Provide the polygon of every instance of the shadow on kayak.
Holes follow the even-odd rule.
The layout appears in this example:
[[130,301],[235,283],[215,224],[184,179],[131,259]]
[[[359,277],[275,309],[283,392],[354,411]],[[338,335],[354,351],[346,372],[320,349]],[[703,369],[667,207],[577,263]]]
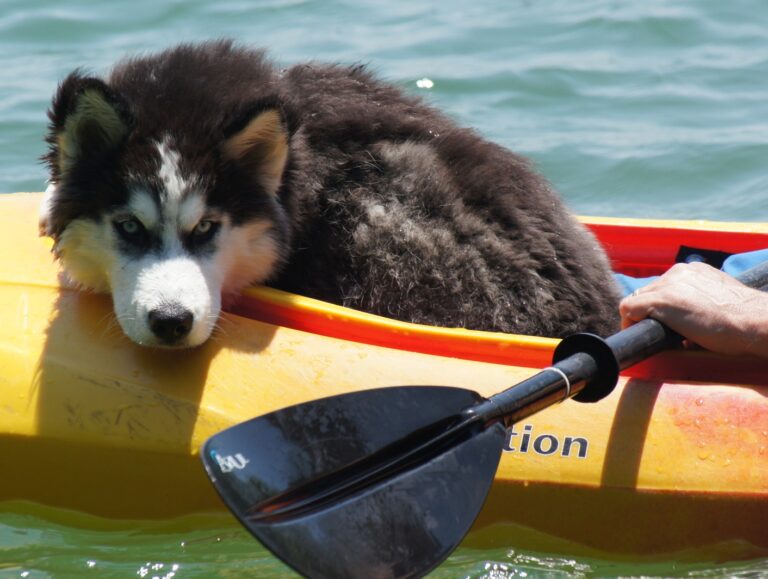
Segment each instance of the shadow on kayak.
[[663,384],[658,381],[631,379],[621,392],[608,441],[602,472],[601,483],[602,487],[633,488],[637,486],[648,429],[653,414],[653,410]]
[[[56,470],[55,485],[45,479],[26,487],[20,496],[56,503],[59,492],[69,504],[74,493],[80,495],[84,511],[92,504],[110,505],[103,514],[131,513],[131,500],[164,505],[168,515],[204,506],[213,499],[209,492],[198,499],[178,492],[178,485],[189,485],[205,476],[197,461],[188,460],[190,455],[196,453],[200,443],[195,434],[196,430],[228,426],[227,412],[200,406],[211,383],[227,385],[226,363],[231,357],[257,355],[272,343],[275,327],[225,313],[212,338],[201,347],[183,350],[161,350],[136,345],[125,336],[114,318],[110,296],[60,289],[51,316],[32,389],[37,389],[37,436],[16,446],[21,464],[27,447],[30,456],[36,456],[45,444],[48,467]],[[139,486],[142,492],[121,495],[117,490]],[[208,492],[206,483],[194,485]]]

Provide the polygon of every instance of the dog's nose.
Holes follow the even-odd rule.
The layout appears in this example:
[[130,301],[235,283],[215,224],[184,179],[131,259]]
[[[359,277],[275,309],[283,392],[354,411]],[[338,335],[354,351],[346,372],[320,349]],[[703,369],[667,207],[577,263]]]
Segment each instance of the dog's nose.
[[150,311],[148,315],[150,329],[163,343],[171,345],[178,342],[188,335],[192,328],[194,316],[189,310],[179,306],[165,306]]

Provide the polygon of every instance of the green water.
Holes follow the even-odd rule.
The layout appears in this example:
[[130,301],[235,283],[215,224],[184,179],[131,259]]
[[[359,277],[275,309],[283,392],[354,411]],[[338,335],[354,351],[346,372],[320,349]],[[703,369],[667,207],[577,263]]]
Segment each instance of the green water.
[[[21,503],[0,504],[0,577],[72,577],[135,577],[165,579],[199,577],[241,578],[248,577],[280,578],[294,576],[226,515],[194,516],[159,522],[108,521],[81,514]],[[616,561],[606,558],[582,557],[532,550],[521,550],[509,547],[485,549],[460,548],[439,568],[429,576],[433,579],[471,578],[508,579],[515,577],[549,578],[634,576],[653,577],[761,577],[768,574],[768,562],[759,560],[723,562],[721,551],[703,551],[671,559],[658,558],[653,561]]]
[[[0,192],[43,189],[45,174],[37,159],[44,151],[45,110],[58,80],[78,65],[101,73],[123,53],[158,49],[174,42],[225,36],[268,47],[280,64],[312,59],[370,63],[380,74],[439,105],[464,124],[474,126],[488,137],[532,157],[577,212],[588,214],[768,221],[768,7],[763,0],[644,1],[522,0],[419,2],[206,1],[56,2],[49,0],[0,0]],[[281,577],[289,574],[228,517],[182,519],[162,522],[110,522],[39,506],[0,503],[0,577]],[[660,557],[653,561],[620,561],[517,548],[511,544],[500,549],[459,549],[433,576],[439,577],[696,576],[768,576],[768,560],[735,561],[716,550]],[[431,88],[419,88],[420,79],[431,79]]]

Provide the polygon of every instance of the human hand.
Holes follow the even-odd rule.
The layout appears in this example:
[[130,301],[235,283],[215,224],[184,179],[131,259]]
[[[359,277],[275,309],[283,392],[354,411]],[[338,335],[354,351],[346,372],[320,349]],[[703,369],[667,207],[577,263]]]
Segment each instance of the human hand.
[[682,335],[690,341],[712,351],[727,354],[753,354],[768,357],[768,294],[749,288],[727,274],[702,263],[677,264],[657,280],[633,293],[621,302],[620,311],[624,327],[648,317],[656,319]]

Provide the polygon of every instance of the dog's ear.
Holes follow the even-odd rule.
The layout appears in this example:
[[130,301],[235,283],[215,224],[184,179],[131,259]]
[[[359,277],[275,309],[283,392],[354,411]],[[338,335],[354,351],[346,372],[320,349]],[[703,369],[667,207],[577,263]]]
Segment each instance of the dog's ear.
[[75,163],[85,157],[107,154],[115,150],[124,142],[130,131],[130,116],[124,101],[101,80],[93,77],[86,77],[79,71],[75,71],[66,78],[59,88],[48,114],[50,121],[48,139],[49,151],[45,158],[50,168],[52,181],[57,182],[69,172]]
[[269,194],[275,194],[279,188],[288,157],[289,133],[280,110],[275,106],[247,115],[245,120],[237,124],[241,127],[225,139],[223,146],[224,155],[229,159],[245,165],[247,170],[253,172]]

